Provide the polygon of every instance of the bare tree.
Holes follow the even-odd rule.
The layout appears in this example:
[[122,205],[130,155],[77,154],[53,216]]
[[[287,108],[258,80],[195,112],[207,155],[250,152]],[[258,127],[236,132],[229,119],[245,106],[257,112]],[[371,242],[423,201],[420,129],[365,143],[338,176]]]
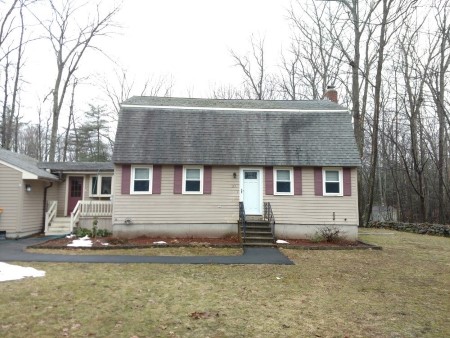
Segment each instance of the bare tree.
[[327,86],[336,84],[336,82],[340,82],[341,67],[343,62],[344,56],[342,52],[334,42],[334,38],[330,33],[337,24],[339,19],[334,11],[323,3],[296,1],[300,10],[294,9],[292,6],[288,13],[288,17],[294,28],[294,37],[289,50],[289,59],[282,55],[282,61],[281,66],[282,72],[280,84],[282,91],[286,97],[293,100],[298,99],[321,99],[326,90]]
[[257,39],[252,36],[250,39],[251,45],[251,56],[247,55],[241,56],[232,50],[230,52],[232,57],[235,62],[235,66],[239,67],[242,71],[244,76],[244,92],[246,97],[258,100],[271,99],[275,98],[276,94],[276,81],[273,75],[267,73],[267,67],[265,59],[264,38],[259,38]]
[[59,1],[47,0],[52,12],[52,18],[49,20],[42,20],[36,15],[34,15],[46,32],[46,37],[52,46],[55,57],[57,72],[56,77],[52,91],[53,102],[52,113],[52,125],[49,154],[49,160],[54,162],[56,149],[60,114],[64,103],[66,92],[72,79],[76,72],[84,55],[89,48],[95,49],[94,41],[100,37],[111,34],[110,28],[115,25],[111,21],[120,8],[116,7],[102,15],[99,4],[96,5],[96,9],[92,17],[88,17],[87,21],[84,25],[80,25],[74,18],[88,5],[75,0],[65,0]]
[[[24,41],[25,23],[24,21],[23,10],[27,3],[26,1],[12,1],[4,17],[1,18],[0,33],[0,49],[2,53],[0,56],[0,61],[4,61],[3,88],[3,98],[1,131],[2,135],[1,142],[3,148],[10,149],[17,144],[17,132],[19,117],[17,114],[18,110],[18,96],[21,77],[22,62],[25,45],[27,41]],[[10,88],[10,82],[12,82],[12,86]],[[18,17],[19,23],[16,23]]]
[[446,83],[446,74],[450,66],[450,14],[449,16],[450,0],[442,2],[436,2],[435,7],[435,16],[438,27],[438,38],[437,42],[438,48],[438,53],[436,61],[433,65],[433,70],[426,79],[434,101],[438,118],[439,131],[438,136],[438,158],[437,162],[438,176],[438,193],[439,215],[439,222],[444,223],[446,213],[444,200],[445,174],[445,155],[444,151],[446,142],[445,134],[448,117],[445,107]]
[[172,77],[162,76],[148,76],[142,83],[137,83],[137,81],[125,68],[115,69],[115,79],[113,80],[104,78],[99,82],[107,98],[107,105],[112,114],[110,116],[113,121],[117,123],[121,103],[127,99],[134,95],[141,96],[162,96],[166,97],[171,96],[174,85],[174,81]]

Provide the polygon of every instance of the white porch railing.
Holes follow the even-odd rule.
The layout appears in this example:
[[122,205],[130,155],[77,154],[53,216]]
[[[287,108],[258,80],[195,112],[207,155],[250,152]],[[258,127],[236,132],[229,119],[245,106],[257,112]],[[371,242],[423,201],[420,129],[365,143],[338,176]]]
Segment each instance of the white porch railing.
[[70,231],[72,232],[74,227],[81,217],[112,217],[112,201],[95,201],[83,200],[85,201],[80,200],[77,204],[73,210],[71,214]]
[[47,204],[47,210],[45,214],[45,233],[48,232],[48,228],[50,224],[55,217],[57,212],[57,201],[48,201]]

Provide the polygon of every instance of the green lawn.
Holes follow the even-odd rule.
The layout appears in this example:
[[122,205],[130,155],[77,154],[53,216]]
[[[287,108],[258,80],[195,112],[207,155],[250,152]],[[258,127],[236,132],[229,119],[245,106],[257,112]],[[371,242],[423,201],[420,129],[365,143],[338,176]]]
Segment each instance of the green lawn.
[[282,249],[295,262],[295,266],[248,265],[244,266],[127,264],[95,264],[19,263],[47,271],[46,277],[0,283],[0,337],[11,337],[251,337],[450,337],[450,239],[383,230],[368,229],[363,231],[374,234],[360,236],[365,241],[383,246],[383,251],[307,251]]

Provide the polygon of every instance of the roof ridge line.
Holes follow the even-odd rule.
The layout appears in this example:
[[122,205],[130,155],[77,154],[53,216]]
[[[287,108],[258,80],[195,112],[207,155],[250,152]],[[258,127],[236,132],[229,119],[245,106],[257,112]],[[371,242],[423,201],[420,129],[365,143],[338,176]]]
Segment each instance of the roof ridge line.
[[171,106],[162,106],[142,105],[126,104],[122,104],[120,108],[143,108],[166,109],[193,110],[203,110],[226,111],[240,111],[263,112],[349,112],[348,109],[291,109],[273,108],[275,109],[267,108],[242,108],[220,107],[209,107]]

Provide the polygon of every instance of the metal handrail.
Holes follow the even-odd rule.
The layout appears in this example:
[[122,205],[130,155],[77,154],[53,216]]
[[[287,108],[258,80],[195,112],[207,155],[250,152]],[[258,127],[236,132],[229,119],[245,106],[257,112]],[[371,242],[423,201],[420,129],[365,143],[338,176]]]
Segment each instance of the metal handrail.
[[268,221],[271,228],[272,235],[275,239],[275,223],[276,225],[275,219],[271,206],[270,202],[264,202],[264,220]]
[[[239,202],[239,221],[240,229],[243,233],[243,242],[245,241],[246,237],[246,221],[244,204],[243,202]],[[241,235],[241,231],[240,230],[240,235]]]
[[57,212],[57,201],[48,201],[48,208],[45,214],[45,232],[49,231],[48,230],[48,228],[52,221],[55,217]]

